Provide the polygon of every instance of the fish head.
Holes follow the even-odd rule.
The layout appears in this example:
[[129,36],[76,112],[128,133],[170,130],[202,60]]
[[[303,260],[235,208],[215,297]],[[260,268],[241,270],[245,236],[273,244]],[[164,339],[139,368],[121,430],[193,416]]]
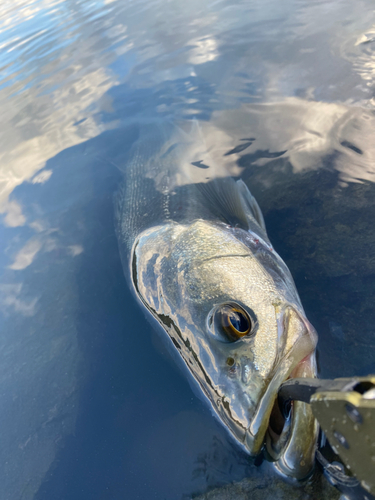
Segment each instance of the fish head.
[[132,279],[137,295],[148,310],[161,324],[220,419],[251,455],[257,455],[265,446],[268,455],[283,474],[300,479],[310,473],[314,461],[317,427],[309,407],[303,403],[294,404],[288,418],[282,417],[277,407],[277,395],[280,385],[291,376],[315,376],[315,350],[317,339],[316,332],[306,318],[291,275],[286,265],[269,244],[254,232],[231,227],[223,223],[197,220],[187,225],[171,223],[144,231],[133,245],[131,264]]

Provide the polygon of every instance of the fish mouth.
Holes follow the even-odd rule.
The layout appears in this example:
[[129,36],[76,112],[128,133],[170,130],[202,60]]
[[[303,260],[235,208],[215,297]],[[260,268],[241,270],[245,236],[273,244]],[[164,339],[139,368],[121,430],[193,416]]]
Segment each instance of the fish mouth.
[[244,445],[252,455],[257,454],[264,448],[266,458],[273,462],[275,468],[281,475],[301,481],[310,475],[314,467],[316,446],[318,431],[318,425],[308,404],[297,401],[291,402],[288,414],[283,413],[279,407],[277,395],[280,387],[286,380],[299,377],[316,377],[315,349],[317,340],[316,332],[307,320],[303,319],[303,323],[306,327],[305,332],[295,343],[279,365],[263,395],[255,412],[251,423],[246,432]]
[[[298,480],[302,480],[308,477],[312,472],[314,467],[316,447],[318,432],[318,425],[309,404],[299,401],[292,401],[287,409],[280,409],[278,397],[276,397],[271,412],[265,438],[265,453],[268,459],[273,462],[275,468],[281,475]],[[312,353],[301,361],[294,369],[288,379],[300,377],[315,377],[315,355]]]

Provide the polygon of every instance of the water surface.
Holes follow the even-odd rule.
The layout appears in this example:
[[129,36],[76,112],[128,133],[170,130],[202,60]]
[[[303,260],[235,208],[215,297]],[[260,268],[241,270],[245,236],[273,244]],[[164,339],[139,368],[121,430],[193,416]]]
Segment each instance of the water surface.
[[0,6],[0,212],[0,275],[0,469],[1,499],[14,500],[181,499],[257,473],[257,465],[237,448],[203,402],[198,399],[136,304],[123,275],[114,231],[113,200],[139,122],[186,122],[198,119],[208,148],[220,167],[213,175],[230,174],[245,180],[262,207],[271,241],[291,269],[308,316],[319,333],[318,357],[321,376],[332,377],[374,372],[375,230],[375,144],[373,138],[375,115],[375,10],[371,0],[297,1],[138,1],[4,0]]

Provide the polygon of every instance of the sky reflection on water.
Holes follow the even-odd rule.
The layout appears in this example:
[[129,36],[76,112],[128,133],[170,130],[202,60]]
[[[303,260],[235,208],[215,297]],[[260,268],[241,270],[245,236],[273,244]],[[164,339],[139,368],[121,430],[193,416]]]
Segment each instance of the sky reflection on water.
[[[209,411],[196,397],[139,311],[123,277],[113,226],[113,196],[126,164],[126,152],[134,140],[132,124],[166,119],[182,123],[197,117],[209,151],[219,166],[213,175],[242,176],[257,197],[265,215],[271,240],[290,267],[309,317],[320,335],[319,354],[321,373],[327,377],[374,371],[373,301],[375,297],[373,247],[375,152],[373,137],[374,123],[375,21],[373,4],[369,0],[261,2],[141,1],[6,0],[0,4],[0,158],[1,268],[0,291],[0,416],[2,497],[7,499],[150,498],[174,499],[253,474],[254,467],[229,439]],[[208,172],[198,169],[204,181]]]

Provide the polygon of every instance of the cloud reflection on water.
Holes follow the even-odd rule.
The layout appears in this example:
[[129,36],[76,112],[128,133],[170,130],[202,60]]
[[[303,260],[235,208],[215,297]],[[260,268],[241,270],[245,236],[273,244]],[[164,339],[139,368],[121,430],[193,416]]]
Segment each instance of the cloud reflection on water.
[[[195,131],[196,125],[185,126],[186,136],[173,139],[186,142],[186,147],[181,149],[181,153],[175,166],[175,178],[170,185],[183,185],[192,182],[206,182],[215,177],[223,177],[227,175],[240,176],[242,172],[241,161],[242,156],[251,159],[252,166],[259,168],[273,160],[276,156],[288,159],[294,173],[298,173],[327,168],[327,158],[329,158],[329,167],[338,170],[341,183],[370,181],[375,183],[375,145],[372,139],[375,122],[375,117],[370,110],[333,103],[310,101],[292,96],[277,103],[244,105],[237,109],[214,112],[209,122],[199,121],[200,134]],[[154,179],[159,190],[162,177],[162,171]],[[193,162],[210,168],[190,169]],[[150,177],[156,174],[151,168]],[[269,177],[269,185],[274,181]]]
[[21,298],[20,296],[22,291],[23,285],[22,283],[16,283],[14,284],[0,284],[0,308],[4,314],[8,314],[11,311],[22,314],[24,316],[33,316],[35,313],[35,308],[38,298]]
[[31,238],[26,244],[20,251],[16,254],[14,262],[9,266],[10,269],[15,270],[22,270],[29,266],[33,261],[36,255],[42,247],[42,241],[38,238]]
[[[375,181],[375,145],[373,139],[373,131],[375,127],[375,117],[370,110],[357,107],[350,107],[340,104],[309,101],[294,97],[278,103],[242,106],[242,108],[221,113],[215,113],[208,129],[212,126],[227,133],[227,141],[220,141],[220,150],[237,146],[239,140],[244,134],[255,137],[255,141],[242,153],[232,155],[224,161],[238,160],[242,154],[252,154],[259,150],[272,152],[285,151],[284,157],[288,158],[295,173],[311,170],[316,170],[325,166],[327,157],[331,157],[331,166],[340,173],[340,179],[345,182]],[[210,131],[210,145],[214,150],[215,131]],[[254,161],[254,166],[266,163],[271,159],[264,158]]]
[[[41,48],[54,41],[56,20],[63,19],[66,24],[61,26],[60,38],[70,40],[65,55],[53,60],[43,59],[45,76],[41,82],[44,88],[54,90],[42,93],[34,86],[22,88],[22,104],[16,93],[12,95],[6,90],[0,91],[0,98],[4,119],[13,124],[11,131],[4,130],[0,139],[2,154],[2,178],[0,182],[0,203],[7,203],[7,198],[15,186],[30,178],[43,167],[47,159],[54,156],[60,151],[96,136],[107,128],[95,118],[95,108],[101,100],[118,81],[113,70],[93,61],[91,55],[95,41],[112,46],[112,54],[121,57],[130,50],[136,54],[130,85],[141,85],[197,75],[203,71],[205,78],[217,80],[217,72],[212,64],[227,56],[228,34],[222,31],[225,18],[228,27],[236,21],[239,32],[248,29],[248,47],[242,57],[230,62],[226,75],[219,76],[216,98],[222,104],[229,99],[231,80],[235,81],[234,72],[242,69],[245,60],[251,76],[252,68],[263,66],[264,96],[273,101],[273,109],[261,108],[248,111],[250,115],[259,114],[257,140],[253,148],[260,145],[263,135],[268,138],[270,149],[288,149],[294,169],[316,168],[319,163],[319,151],[324,154],[334,148],[338,133],[349,136],[351,117],[356,124],[351,127],[354,136],[357,125],[363,129],[359,137],[343,139],[350,143],[360,140],[364,154],[360,160],[347,150],[352,166],[337,164],[344,180],[372,179],[372,174],[368,172],[368,164],[373,157],[370,144],[365,144],[366,128],[361,113],[343,102],[323,102],[293,98],[290,94],[301,79],[305,81],[304,70],[316,59],[314,45],[319,43],[318,39],[312,38],[309,46],[300,45],[300,35],[316,37],[317,18],[323,19],[326,32],[333,31],[333,12],[342,16],[346,6],[333,3],[311,6],[302,2],[298,10],[289,12],[289,18],[274,31],[261,24],[271,22],[272,17],[266,16],[264,10],[249,5],[250,14],[239,21],[237,14],[242,7],[236,6],[217,11],[212,7],[205,10],[198,1],[193,9],[178,1],[157,24],[150,24],[154,11],[153,5],[144,11],[143,3],[137,9],[114,2],[110,3],[111,10],[103,12],[100,22],[105,29],[100,35],[88,24],[84,24],[85,37],[80,37],[79,52],[70,50],[75,47],[68,22],[76,13],[78,22],[84,19],[85,6],[73,8],[64,1],[27,3],[19,1],[17,5],[4,4],[1,19],[9,18],[8,11],[12,11],[12,31],[18,25],[37,17],[42,10],[54,22],[48,26]],[[293,58],[297,45],[303,56],[300,60],[297,74],[294,67],[284,57],[282,69],[278,63],[274,47],[269,50],[269,42],[281,37],[282,42],[287,28],[293,28],[286,47]],[[368,49],[353,60],[353,70],[371,86],[373,82],[374,60]],[[8,50],[16,51],[18,60],[23,60],[23,51],[28,49],[33,31],[30,24],[29,33],[21,44],[9,46]],[[365,23],[362,19],[352,27],[341,26],[335,36],[339,40],[353,32],[363,30]],[[365,34],[350,38],[353,47],[367,42],[371,45],[371,26]],[[199,103],[186,99],[186,104],[195,105],[184,109],[182,115],[186,117],[200,113]],[[261,54],[263,44],[267,50],[261,63],[251,43],[256,40]],[[311,96],[315,95],[314,74],[308,71]],[[129,10],[135,17],[135,22],[128,26],[125,22]],[[203,68],[208,63],[213,70],[212,79]],[[171,110],[162,103],[157,110],[167,112]],[[85,54],[89,55],[91,65],[84,64]],[[302,133],[298,114],[303,115]],[[101,7],[98,2],[90,16]],[[15,30],[14,40],[22,38]],[[283,125],[278,129],[277,120],[282,120]],[[254,98],[263,99],[255,90]],[[280,136],[271,140],[272,133]],[[38,43],[34,51],[38,56]],[[260,37],[259,26],[264,30]],[[316,131],[321,136],[312,137]],[[237,96],[244,92],[238,89]],[[23,64],[30,64],[26,58]]]

